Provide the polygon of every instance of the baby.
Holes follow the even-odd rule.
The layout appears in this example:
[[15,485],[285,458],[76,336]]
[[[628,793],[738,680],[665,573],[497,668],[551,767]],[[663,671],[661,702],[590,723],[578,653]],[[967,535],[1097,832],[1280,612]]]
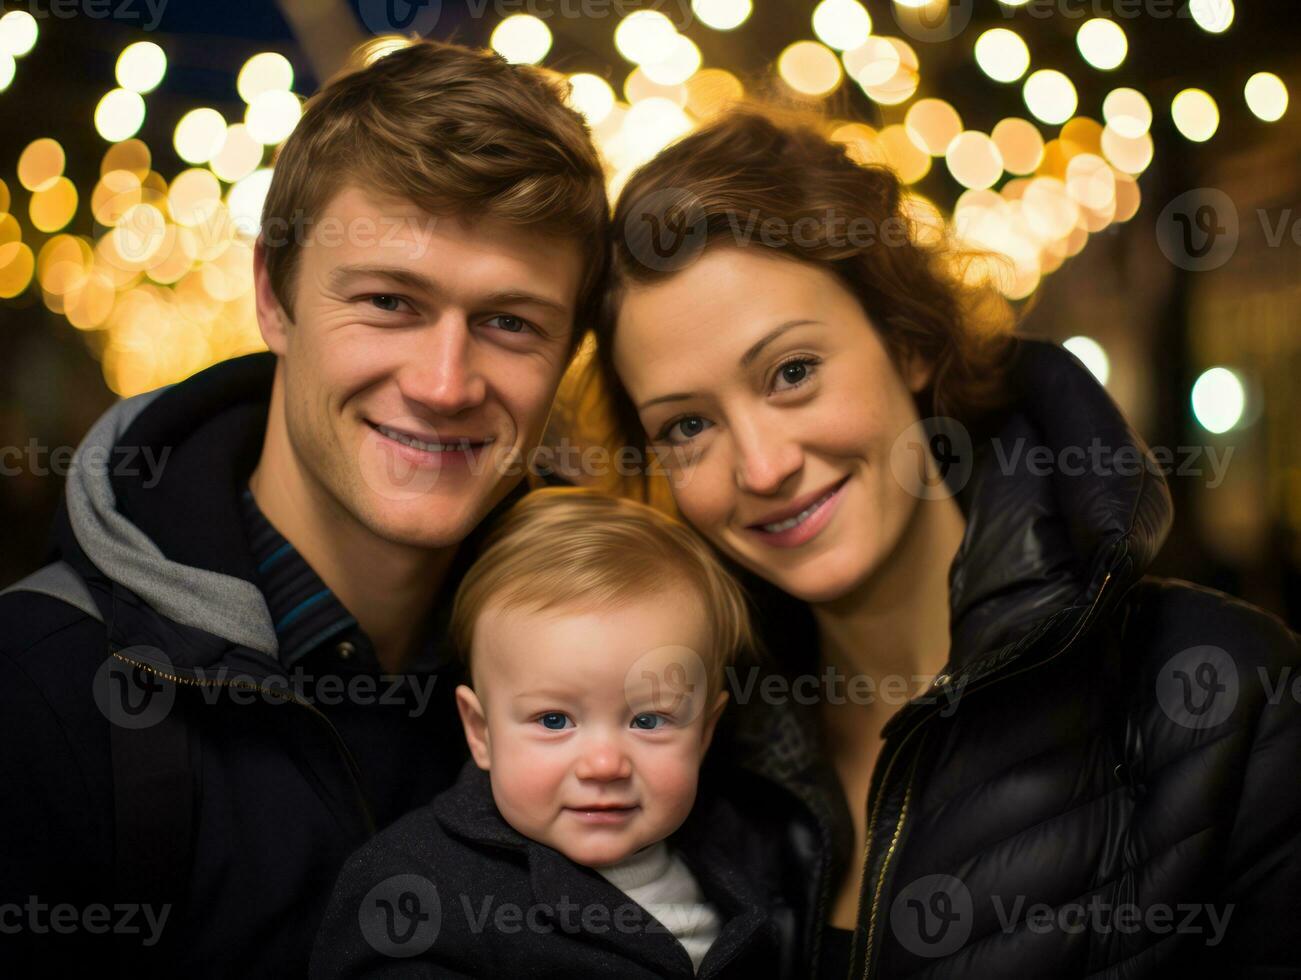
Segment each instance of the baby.
[[451,635],[467,666],[470,684],[456,688],[456,700],[471,756],[454,787],[384,831],[352,857],[340,875],[313,954],[312,976],[355,976],[404,967],[403,976],[665,977],[770,975],[775,955],[763,890],[748,878],[739,846],[747,826],[721,798],[697,793],[698,772],[727,699],[723,668],[754,640],[744,595],[703,542],[681,524],[642,504],[572,488],[548,488],[530,493],[505,515],[459,586],[452,612]]

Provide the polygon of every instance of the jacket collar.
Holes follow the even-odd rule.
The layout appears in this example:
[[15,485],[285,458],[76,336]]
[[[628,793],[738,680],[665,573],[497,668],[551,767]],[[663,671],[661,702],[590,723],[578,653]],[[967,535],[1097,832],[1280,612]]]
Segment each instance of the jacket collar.
[[[1169,492],[1159,468],[1146,464],[1150,452],[1103,389],[1076,358],[1055,344],[1022,338],[1015,341],[1009,371],[1010,405],[989,437],[975,441],[967,466],[955,466],[957,499],[968,525],[950,571],[951,632],[950,684],[969,684],[1057,649],[1126,591],[1146,570],[1163,543],[1173,517]],[[726,713],[719,733],[733,740],[747,767],[797,790],[802,784],[835,790],[835,779],[820,749],[817,719],[808,708],[766,705],[759,699],[742,711]],[[760,628],[783,673],[817,672],[816,624],[808,607],[751,576],[744,576],[759,597]],[[884,730],[888,736],[925,708],[911,704],[898,712]],[[810,794],[843,812],[843,794],[838,791]]]
[[[579,922],[584,908],[598,909],[607,922],[629,922],[629,927],[589,932],[592,942],[639,960],[660,975],[691,974],[691,963],[685,950],[653,917],[597,872],[573,862],[552,848],[523,836],[502,818],[493,800],[489,775],[468,760],[454,785],[432,803],[435,816],[449,834],[473,844],[503,848],[521,854],[527,863],[530,885],[538,904],[553,909],[569,909],[570,922]],[[756,938],[768,921],[764,900],[727,852],[726,843],[741,817],[720,797],[702,793],[686,822],[669,840],[696,876],[707,899],[715,905],[722,921],[719,935],[702,964],[699,976],[707,976]]]
[[[186,380],[116,403],[97,421],[76,451],[55,528],[55,550],[81,573],[100,606],[114,647],[148,645],[166,652],[167,662],[154,665],[179,670],[225,666],[255,675],[276,672],[279,643],[258,579],[241,512],[240,497],[262,448],[277,357],[269,351],[222,361]],[[448,579],[455,579],[494,519],[529,489],[522,480],[484,519],[459,550]]]

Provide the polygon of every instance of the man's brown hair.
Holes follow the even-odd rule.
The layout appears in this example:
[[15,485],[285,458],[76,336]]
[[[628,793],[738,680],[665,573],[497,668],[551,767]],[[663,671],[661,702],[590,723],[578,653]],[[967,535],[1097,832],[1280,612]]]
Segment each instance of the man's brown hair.
[[574,347],[593,320],[605,267],[609,208],[602,166],[584,118],[565,103],[567,84],[561,75],[533,66],[510,63],[495,52],[421,39],[382,56],[392,39],[377,39],[359,47],[348,65],[307,102],[302,118],[279,152],[262,214],[267,273],[278,301],[292,318],[294,278],[301,244],[296,235],[279,233],[315,219],[331,198],[348,183],[410,201],[431,215],[470,218],[490,217],[579,241],[587,262],[575,310]]

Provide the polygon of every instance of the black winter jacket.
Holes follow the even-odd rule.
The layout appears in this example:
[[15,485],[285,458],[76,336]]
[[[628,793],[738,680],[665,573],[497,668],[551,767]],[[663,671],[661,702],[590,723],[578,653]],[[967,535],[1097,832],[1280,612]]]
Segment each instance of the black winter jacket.
[[[733,696],[711,753],[731,758],[748,776],[749,812],[771,821],[774,844],[789,856],[788,881],[801,914],[805,971],[812,975],[832,894],[846,868],[864,866],[849,978],[978,978],[1301,977],[1301,950],[1294,927],[1301,898],[1301,712],[1296,635],[1272,615],[1194,584],[1143,577],[1170,527],[1171,503],[1159,466],[1134,465],[1146,450],[1098,384],[1070,355],[1049,344],[1021,340],[1014,363],[1012,409],[956,475],[968,528],[950,573],[952,653],[944,674],[891,718],[869,790],[867,854],[850,854],[852,831],[845,797],[823,749],[816,709],[783,697]],[[807,610],[766,590],[764,633],[784,680],[818,671],[816,631]],[[1025,452],[1046,445],[1055,464],[1045,475],[1042,453],[1029,465]],[[1102,461],[1081,466],[1077,446]]]
[[350,977],[500,978],[619,978],[623,980],[784,977],[777,929],[770,914],[773,880],[766,877],[770,850],[722,798],[703,793],[684,826],[669,838],[720,915],[720,930],[696,974],[684,946],[642,907],[592,869],[575,864],[550,847],[524,837],[507,824],[493,803],[488,775],[470,761],[452,789],[382,832],[348,860],[337,882],[313,952],[311,974],[315,980]]
[[[0,909],[7,909],[0,934],[0,976],[70,976],[88,964],[111,975],[302,977],[331,884],[347,856],[385,823],[427,801],[452,783],[468,753],[451,695],[461,671],[451,662],[423,680],[424,710],[410,689],[380,679],[366,702],[300,689],[276,661],[276,639],[241,521],[238,499],[262,446],[275,358],[261,352],[216,365],[186,381],[118,403],[98,422],[77,452],[55,534],[55,554],[73,566],[87,583],[103,623],[62,601],[28,592],[0,596]],[[111,726],[95,695],[112,692],[108,668],[137,671],[168,710],[160,722],[138,732]],[[376,750],[421,760],[400,776],[406,804],[387,815],[365,798],[355,743],[346,745],[339,731],[349,731]],[[165,724],[173,730],[162,746],[163,763],[145,762],[129,740]],[[123,738],[133,800],[115,782],[113,757]],[[74,910],[80,925],[59,931],[48,928],[55,905]],[[105,905],[113,932],[80,917]],[[448,602],[464,560],[459,551],[440,608]],[[352,682],[343,665],[331,682]],[[146,450],[162,471],[144,464]]]

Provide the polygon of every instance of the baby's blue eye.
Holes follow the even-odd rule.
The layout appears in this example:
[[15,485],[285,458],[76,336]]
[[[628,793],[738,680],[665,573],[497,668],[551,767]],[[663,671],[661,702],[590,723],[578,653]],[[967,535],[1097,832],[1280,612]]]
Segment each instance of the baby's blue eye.
[[644,730],[653,730],[661,726],[665,723],[665,719],[661,715],[650,713],[645,713],[635,716],[632,722],[632,726]]
[[542,726],[550,730],[563,730],[566,726],[567,716],[560,712],[550,712],[542,715],[537,719]]

